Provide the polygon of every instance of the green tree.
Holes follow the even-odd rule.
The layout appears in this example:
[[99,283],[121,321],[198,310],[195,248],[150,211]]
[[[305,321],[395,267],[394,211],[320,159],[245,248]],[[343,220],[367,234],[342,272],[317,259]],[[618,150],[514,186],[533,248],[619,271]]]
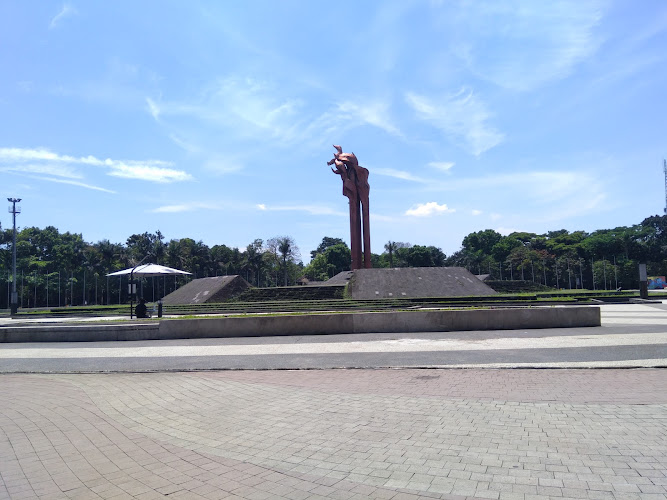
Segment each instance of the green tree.
[[304,274],[310,281],[325,281],[334,275],[334,266],[328,263],[325,253],[321,253],[316,255],[304,269]]
[[253,273],[253,280],[259,288],[260,278],[260,274],[264,263],[263,256],[263,239],[256,239],[246,247],[245,258],[247,267]]
[[281,264],[284,275],[284,286],[288,286],[288,276],[289,264],[294,263],[300,259],[300,253],[298,248],[293,239],[289,236],[278,237],[278,249],[281,261]]
[[339,273],[350,269],[351,261],[351,253],[349,247],[344,243],[339,243],[328,248],[322,253],[317,255],[304,270],[305,276],[312,280],[323,281]]
[[489,255],[492,253],[494,245],[500,242],[503,237],[501,234],[491,229],[471,233],[463,238],[462,247],[466,252],[481,252],[482,255]]
[[333,246],[340,244],[346,245],[342,239],[338,238],[334,238],[325,236],[322,241],[315,250],[311,251],[311,259],[314,259],[316,255],[324,253],[327,249]]
[[393,254],[397,247],[396,246],[396,242],[390,241],[388,241],[384,246],[385,251],[387,252],[389,264],[389,267],[392,268],[394,267]]
[[415,245],[408,249],[406,259],[409,267],[433,267],[433,261],[432,256],[430,252],[426,246]]

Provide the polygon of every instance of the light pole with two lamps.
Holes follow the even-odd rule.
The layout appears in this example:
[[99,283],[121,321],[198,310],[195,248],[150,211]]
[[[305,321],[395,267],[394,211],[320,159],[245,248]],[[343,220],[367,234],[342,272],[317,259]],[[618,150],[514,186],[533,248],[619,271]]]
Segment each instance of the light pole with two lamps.
[[13,214],[13,233],[12,244],[13,248],[12,269],[12,286],[10,311],[11,315],[17,314],[18,304],[18,296],[16,286],[16,215],[21,212],[21,208],[16,206],[16,203],[20,202],[21,198],[7,198],[8,201],[13,204],[9,207],[8,211]]

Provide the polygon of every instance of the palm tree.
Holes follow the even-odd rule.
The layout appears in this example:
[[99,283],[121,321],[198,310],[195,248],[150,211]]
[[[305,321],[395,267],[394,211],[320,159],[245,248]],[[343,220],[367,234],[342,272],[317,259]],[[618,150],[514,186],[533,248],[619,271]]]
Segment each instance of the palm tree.
[[389,267],[393,269],[393,253],[396,249],[396,243],[391,241],[390,241],[384,245],[385,250],[388,252],[389,260]]
[[282,237],[278,238],[278,250],[281,254],[282,264],[284,275],[284,285],[288,286],[288,262],[293,262],[300,257],[300,252],[293,239],[287,235]]
[[247,246],[246,251],[246,259],[248,268],[254,272],[255,280],[259,288],[260,277],[260,273],[263,262],[263,254],[262,252],[263,240],[257,239]]

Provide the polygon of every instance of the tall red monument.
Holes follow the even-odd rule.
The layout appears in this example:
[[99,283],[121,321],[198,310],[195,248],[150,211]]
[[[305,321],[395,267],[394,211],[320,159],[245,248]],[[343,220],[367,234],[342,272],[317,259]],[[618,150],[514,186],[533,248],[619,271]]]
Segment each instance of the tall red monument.
[[[335,164],[336,169],[331,168],[333,172],[341,176],[343,183],[343,195],[349,198],[351,248],[351,269],[371,268],[370,230],[369,217],[369,195],[370,187],[368,181],[369,171],[365,168],[358,165],[358,161],[354,153],[343,153],[341,146],[334,145],[336,152],[333,159],[329,161],[327,165]],[[362,225],[363,227],[363,252],[362,249]]]

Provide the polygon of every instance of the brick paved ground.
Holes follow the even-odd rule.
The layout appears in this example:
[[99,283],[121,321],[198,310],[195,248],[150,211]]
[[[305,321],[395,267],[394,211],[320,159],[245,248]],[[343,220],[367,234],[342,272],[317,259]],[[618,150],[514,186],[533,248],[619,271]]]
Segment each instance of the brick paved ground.
[[251,499],[382,498],[485,498],[530,500],[536,498],[667,499],[667,370],[323,370],[303,371],[48,375],[0,375],[0,498],[115,498]]

